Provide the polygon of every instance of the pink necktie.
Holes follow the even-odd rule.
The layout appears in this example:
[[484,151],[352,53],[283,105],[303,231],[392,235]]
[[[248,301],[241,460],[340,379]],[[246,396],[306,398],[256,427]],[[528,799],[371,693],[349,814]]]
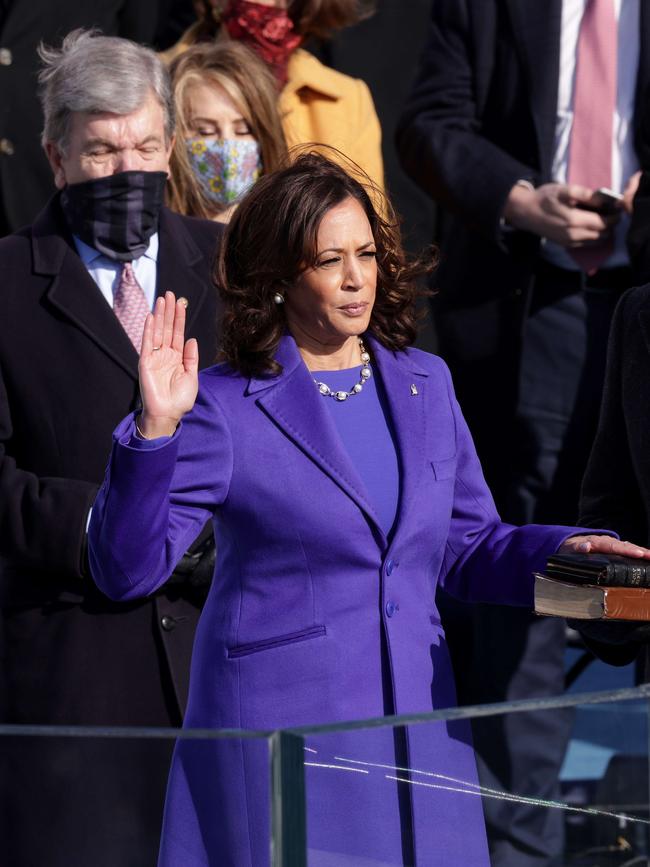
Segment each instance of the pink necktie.
[[[587,0],[579,35],[576,63],[573,122],[570,143],[568,171],[568,182],[595,189],[612,186],[613,117],[616,105],[617,87],[617,23],[613,0]],[[594,247],[572,250],[571,255],[585,272],[594,273],[613,251],[613,238]]]
[[150,309],[143,291],[134,274],[132,263],[125,262],[121,273],[119,283],[114,293],[114,301],[113,308],[116,315],[138,353],[140,351],[145,319]]

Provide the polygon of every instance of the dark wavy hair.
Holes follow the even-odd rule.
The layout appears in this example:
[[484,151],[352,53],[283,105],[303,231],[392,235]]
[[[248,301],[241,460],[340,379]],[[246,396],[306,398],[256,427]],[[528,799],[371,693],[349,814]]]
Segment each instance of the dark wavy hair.
[[[335,31],[356,24],[372,15],[375,8],[375,0],[288,0],[287,11],[294,24],[295,32],[305,37],[327,38]],[[221,16],[227,4],[227,0],[199,0],[195,5],[198,9],[199,23],[197,34],[198,40],[214,39],[219,31]]]
[[418,284],[418,278],[434,269],[435,253],[423,259],[410,261],[403,250],[398,223],[388,201],[368,179],[362,183],[336,163],[316,151],[299,155],[291,165],[262,177],[241,202],[227,228],[217,266],[216,280],[223,303],[220,358],[245,375],[276,375],[282,367],[273,359],[280,340],[287,329],[284,308],[274,302],[274,293],[290,291],[301,272],[317,263],[317,231],[325,213],[349,198],[357,200],[368,217],[376,247],[377,277],[376,298],[368,329],[382,345],[393,350],[402,350],[414,342],[417,332],[416,299],[426,293]]

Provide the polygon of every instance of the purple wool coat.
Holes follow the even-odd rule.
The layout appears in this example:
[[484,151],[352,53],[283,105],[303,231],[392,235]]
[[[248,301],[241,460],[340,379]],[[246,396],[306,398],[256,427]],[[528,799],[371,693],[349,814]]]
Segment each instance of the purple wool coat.
[[[112,599],[125,600],[149,594],[162,584],[206,518],[213,517],[218,541],[217,571],[196,634],[185,726],[270,729],[381,716],[388,708],[397,713],[423,712],[455,705],[453,677],[435,597],[437,583],[460,598],[531,606],[532,574],[574,529],[542,526],[513,527],[500,521],[442,360],[418,350],[391,353],[368,336],[374,366],[383,380],[396,437],[401,475],[400,503],[392,540],[385,538],[363,484],[340,441],[329,412],[291,338],[284,337],[276,356],[284,371],[276,378],[245,378],[222,364],[201,372],[198,402],[169,440],[134,441],[132,416],[118,425],[105,481],[96,501],[89,530],[89,554],[95,582]],[[309,867],[400,865],[404,862],[400,829],[411,824],[416,865],[489,867],[469,726],[455,722],[410,726],[398,755],[390,728],[306,739]],[[163,867],[263,867],[269,863],[268,756],[264,742],[178,742],[170,775],[159,864]],[[410,783],[395,781],[406,773],[395,769],[406,761],[413,772]]]

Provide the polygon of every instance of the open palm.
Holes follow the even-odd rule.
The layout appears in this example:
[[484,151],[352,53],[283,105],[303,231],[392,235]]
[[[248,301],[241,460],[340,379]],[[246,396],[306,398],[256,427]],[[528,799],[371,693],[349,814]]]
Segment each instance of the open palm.
[[173,293],[168,291],[165,296],[157,299],[153,314],[149,314],[145,323],[139,365],[140,387],[143,407],[140,428],[146,437],[171,435],[184,414],[192,408],[198,389],[198,345],[196,339],[184,340],[186,302],[176,299]]

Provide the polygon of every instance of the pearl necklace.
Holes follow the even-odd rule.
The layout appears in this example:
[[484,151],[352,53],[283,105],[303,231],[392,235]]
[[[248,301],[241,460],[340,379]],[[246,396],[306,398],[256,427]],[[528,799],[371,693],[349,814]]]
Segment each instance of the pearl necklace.
[[371,377],[372,373],[371,369],[369,365],[370,357],[365,348],[361,338],[358,338],[362,365],[359,382],[354,385],[350,391],[332,391],[326,383],[313,379],[321,395],[325,396],[329,396],[338,401],[342,402],[355,395],[361,392],[366,381]]

